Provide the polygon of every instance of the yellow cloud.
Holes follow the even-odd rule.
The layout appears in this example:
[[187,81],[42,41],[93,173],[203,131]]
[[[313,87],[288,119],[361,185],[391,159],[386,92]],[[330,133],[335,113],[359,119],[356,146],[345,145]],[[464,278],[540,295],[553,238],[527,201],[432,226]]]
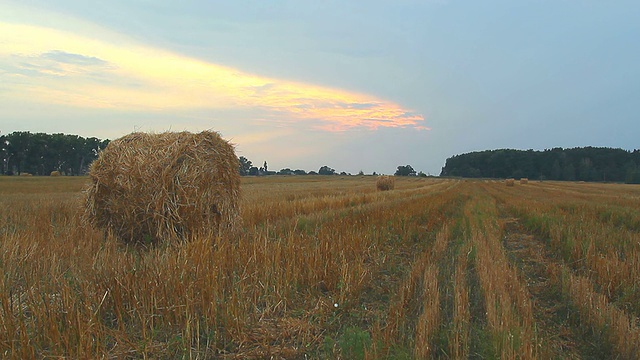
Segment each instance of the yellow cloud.
[[239,70],[185,57],[166,51],[131,43],[107,41],[61,30],[38,26],[0,22],[0,63],[6,70],[0,76],[10,89],[10,96],[77,107],[127,109],[158,111],[169,109],[207,108],[218,109],[256,108],[280,119],[309,120],[325,130],[342,130],[350,128],[408,127],[424,129],[422,116],[410,112],[391,102],[378,99],[368,95],[289,81],[252,75]]

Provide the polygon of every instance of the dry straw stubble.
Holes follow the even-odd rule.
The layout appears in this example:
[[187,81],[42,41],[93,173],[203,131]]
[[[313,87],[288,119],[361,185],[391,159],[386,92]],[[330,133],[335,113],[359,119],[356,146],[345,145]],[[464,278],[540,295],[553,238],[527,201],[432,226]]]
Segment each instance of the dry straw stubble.
[[111,142],[99,155],[98,159],[92,163],[89,172],[91,182],[85,193],[85,219],[97,227],[111,231],[124,242],[152,242],[172,240],[182,240],[196,234],[232,229],[238,220],[240,181],[238,170],[239,164],[232,145],[215,132],[205,131],[197,134],[186,132],[168,132],[156,134],[142,133],[133,133]]

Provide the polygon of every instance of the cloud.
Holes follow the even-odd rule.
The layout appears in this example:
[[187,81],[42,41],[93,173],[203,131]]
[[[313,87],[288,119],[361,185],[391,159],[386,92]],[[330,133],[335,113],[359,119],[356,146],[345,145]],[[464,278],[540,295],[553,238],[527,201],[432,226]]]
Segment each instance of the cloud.
[[[398,104],[369,95],[292,81],[264,77],[244,72],[240,70],[182,56],[178,54],[133,43],[108,41],[46,27],[0,22],[0,80],[5,83],[4,92],[16,98],[35,100],[44,103],[62,104],[71,107],[149,111],[204,109],[248,109],[261,114],[263,119],[277,119],[282,122],[305,123],[310,127],[331,131],[340,131],[356,128],[376,129],[382,127],[405,127],[425,130],[424,118],[420,115],[404,109]],[[21,34],[19,39],[12,34]]]
[[70,53],[58,50],[54,50],[45,53],[40,56],[41,58],[46,59],[52,60],[57,62],[85,66],[101,66],[107,64],[107,62],[103,60],[96,57]]
[[55,50],[36,55],[29,55],[13,54],[4,62],[5,74],[7,76],[20,77],[24,80],[31,78],[35,79],[43,77],[65,77],[69,78],[74,77],[79,80],[105,81],[116,74],[109,74],[113,68],[109,63],[96,57],[92,57]]

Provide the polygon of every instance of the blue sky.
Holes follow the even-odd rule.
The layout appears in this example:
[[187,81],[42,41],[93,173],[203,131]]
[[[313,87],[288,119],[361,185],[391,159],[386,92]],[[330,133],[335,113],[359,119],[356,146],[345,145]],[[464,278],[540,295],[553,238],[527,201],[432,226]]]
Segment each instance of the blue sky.
[[237,144],[237,153],[259,164],[268,160],[270,170],[286,167],[314,170],[325,164],[339,171],[392,173],[398,165],[409,164],[425,173],[438,174],[447,157],[467,151],[502,148],[534,149],[583,146],[638,148],[640,89],[640,1],[523,0],[519,1],[191,1],[0,1],[0,131],[60,132],[114,139],[132,131],[199,130],[213,129]]

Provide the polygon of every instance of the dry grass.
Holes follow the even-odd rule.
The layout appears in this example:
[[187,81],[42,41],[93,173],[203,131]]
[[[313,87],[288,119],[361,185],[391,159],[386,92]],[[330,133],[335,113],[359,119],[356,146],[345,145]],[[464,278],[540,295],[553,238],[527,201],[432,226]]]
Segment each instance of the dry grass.
[[[377,192],[368,177],[303,177],[244,178],[240,209],[244,220],[238,233],[196,237],[188,243],[162,242],[148,248],[131,247],[82,223],[80,212],[83,202],[80,189],[90,180],[76,177],[0,177],[0,352],[4,358],[370,358],[544,358],[543,353],[572,358],[596,354],[603,357],[635,358],[638,353],[638,295],[633,280],[638,278],[639,187],[545,182],[522,187],[506,187],[499,182],[486,182],[397,178],[395,191]],[[548,251],[535,261],[546,270],[533,275],[550,277],[544,299],[534,291],[525,270],[505,245],[504,218],[519,219],[529,231],[539,235]],[[557,326],[538,315],[555,313],[568,308]],[[546,351],[560,340],[566,345],[562,350]],[[513,241],[514,246],[526,246],[525,242]]]
[[134,133],[113,141],[100,153],[98,159],[92,163],[89,173],[91,183],[86,192],[86,218],[98,228],[109,230],[126,242],[142,243],[176,239],[185,239],[199,233],[217,233],[219,228],[233,228],[238,220],[238,204],[240,185],[238,170],[238,161],[232,146],[215,132],[205,131],[197,134],[185,132],[176,133],[168,132],[158,134]]
[[602,336],[609,342],[621,358],[630,359],[636,359],[640,357],[640,331],[637,318],[630,315],[609,302],[606,296],[596,291],[592,283],[588,278],[575,275],[563,267],[553,269],[561,280],[563,292],[577,309],[584,322],[585,327]]

